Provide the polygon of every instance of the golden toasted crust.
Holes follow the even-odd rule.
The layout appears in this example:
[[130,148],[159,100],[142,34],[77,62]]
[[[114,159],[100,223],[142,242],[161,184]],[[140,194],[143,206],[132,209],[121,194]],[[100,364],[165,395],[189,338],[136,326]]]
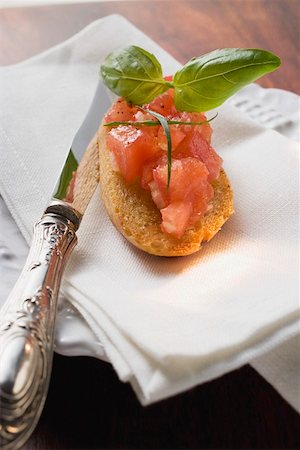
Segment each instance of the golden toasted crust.
[[138,183],[126,183],[120,175],[113,170],[109,151],[106,145],[106,129],[101,124],[98,135],[101,195],[111,220],[116,227],[132,244],[148,253],[161,256],[182,256],[191,254],[199,250],[202,242],[210,240],[219,230],[233,212],[232,195],[231,187],[225,171],[222,169],[219,177],[213,184],[215,194],[208,212],[191,228],[186,231],[180,240],[162,232],[160,227],[161,221],[161,214],[152,200],[150,192],[141,188]]
[[82,213],[85,209],[89,202],[90,198],[91,192],[93,192],[98,184],[99,180],[99,161],[98,142],[98,138],[97,133],[93,138],[89,144],[77,169],[73,191],[70,193],[72,198],[68,199],[72,207],[78,211]]

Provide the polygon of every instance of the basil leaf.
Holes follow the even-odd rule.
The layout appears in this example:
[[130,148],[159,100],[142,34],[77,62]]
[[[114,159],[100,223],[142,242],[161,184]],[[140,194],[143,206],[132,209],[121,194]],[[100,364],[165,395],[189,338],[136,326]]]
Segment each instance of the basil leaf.
[[142,105],[151,102],[154,98],[167,90],[172,85],[163,79],[162,69],[160,64],[156,57],[140,47],[134,46],[131,46],[115,51],[108,55],[102,65],[100,70],[102,78],[106,86],[119,96],[124,97],[127,101],[138,105]]
[[280,58],[270,52],[259,49],[250,49],[228,48],[226,49],[218,49],[202,56],[191,59],[184,67],[175,74],[173,82],[175,89],[175,105],[177,109],[184,111],[189,111],[198,112],[207,111],[221,105],[226,100],[246,85],[256,80],[264,74],[274,71],[281,63]]

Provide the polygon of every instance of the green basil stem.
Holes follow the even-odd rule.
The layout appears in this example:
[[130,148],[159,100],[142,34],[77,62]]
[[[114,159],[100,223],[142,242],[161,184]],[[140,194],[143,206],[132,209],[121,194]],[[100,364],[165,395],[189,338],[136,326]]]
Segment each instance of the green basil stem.
[[[116,121],[105,123],[104,126],[111,127],[116,127],[120,125],[130,125],[139,127],[142,126],[161,126],[161,124],[159,121],[149,120],[147,121]],[[216,118],[218,114],[218,112],[217,114],[211,118],[207,120],[199,122],[195,121],[189,121],[171,120],[167,120],[168,125],[189,125],[193,126],[198,125],[202,125],[210,122]]]
[[172,158],[172,143],[169,125],[167,119],[162,115],[154,111],[148,109],[142,108],[144,111],[154,116],[160,123],[164,130],[166,136],[167,142],[167,157],[168,161],[167,166],[167,191],[168,191],[170,183],[171,178]]

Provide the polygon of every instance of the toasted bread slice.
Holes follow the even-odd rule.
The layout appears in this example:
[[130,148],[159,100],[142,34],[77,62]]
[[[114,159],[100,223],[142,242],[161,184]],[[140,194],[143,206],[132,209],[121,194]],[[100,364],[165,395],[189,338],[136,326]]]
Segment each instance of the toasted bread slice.
[[100,165],[100,185],[102,198],[111,220],[116,227],[132,244],[150,254],[162,256],[183,256],[191,254],[199,250],[203,241],[209,241],[219,230],[233,212],[232,191],[228,177],[222,168],[219,178],[213,182],[214,192],[214,197],[206,214],[192,227],[188,229],[180,239],[162,232],[160,225],[162,220],[160,212],[152,200],[150,192],[141,188],[138,182],[127,184],[120,174],[113,170],[111,162],[110,152],[106,145],[106,128],[101,124],[98,133],[99,159]]

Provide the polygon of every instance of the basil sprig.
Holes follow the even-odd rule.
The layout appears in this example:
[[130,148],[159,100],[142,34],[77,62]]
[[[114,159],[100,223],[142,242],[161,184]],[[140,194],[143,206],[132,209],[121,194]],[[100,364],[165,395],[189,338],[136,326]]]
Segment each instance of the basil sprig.
[[177,110],[198,112],[207,111],[221,105],[226,100],[243,87],[264,75],[277,69],[281,63],[280,58],[270,52],[260,49],[243,49],[235,48],[219,49],[192,59],[175,73],[172,83],[164,80],[160,63],[152,54],[137,46],[130,46],[112,53],[106,59],[101,67],[101,75],[105,84],[114,92],[127,100],[137,105],[144,105],[148,103],[171,87],[175,89],[175,105]]

